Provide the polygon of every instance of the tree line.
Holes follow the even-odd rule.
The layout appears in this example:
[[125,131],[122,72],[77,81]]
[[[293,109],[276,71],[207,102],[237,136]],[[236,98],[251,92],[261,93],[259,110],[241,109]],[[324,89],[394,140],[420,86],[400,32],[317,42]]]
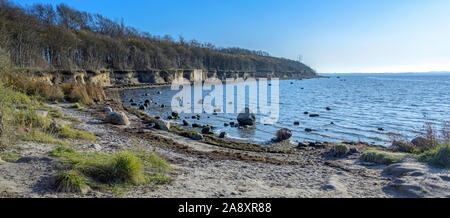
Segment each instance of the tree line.
[[23,68],[62,69],[66,70],[81,69],[94,71],[105,70],[138,70],[171,69],[192,69],[199,68],[212,71],[285,72],[296,72],[310,75],[315,73],[312,69],[298,61],[272,57],[267,52],[250,50],[239,48],[218,48],[209,43],[201,43],[195,40],[186,41],[182,36],[177,41],[168,35],[162,37],[143,32],[124,24],[123,20],[117,22],[101,15],[79,11],[64,4],[60,4],[54,7],[50,4],[37,4],[30,6],[20,6],[6,0],[0,0],[0,47],[8,51],[11,61],[16,67]]

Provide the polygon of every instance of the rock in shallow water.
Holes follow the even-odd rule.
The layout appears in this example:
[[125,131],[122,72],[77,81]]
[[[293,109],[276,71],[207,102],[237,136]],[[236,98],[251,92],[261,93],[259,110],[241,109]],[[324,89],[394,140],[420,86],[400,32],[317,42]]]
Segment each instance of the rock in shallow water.
[[208,127],[204,127],[202,130],[202,134],[212,134],[211,129],[211,128],[207,126]]
[[256,117],[254,113],[252,113],[248,107],[246,107],[244,112],[238,114],[237,120],[239,124],[239,125],[244,126],[244,125],[253,126],[256,122]]
[[283,128],[281,129],[276,132],[276,136],[275,141],[282,141],[290,139],[292,137],[292,133],[291,130],[290,130],[286,128]]
[[221,132],[219,136],[219,138],[225,138],[227,135],[227,133],[225,132]]

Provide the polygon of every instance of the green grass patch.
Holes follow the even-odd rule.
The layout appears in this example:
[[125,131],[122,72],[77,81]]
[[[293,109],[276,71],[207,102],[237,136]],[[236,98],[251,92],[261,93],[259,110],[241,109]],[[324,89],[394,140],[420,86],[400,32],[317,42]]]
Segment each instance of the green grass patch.
[[22,140],[27,141],[31,141],[41,143],[51,144],[60,145],[67,145],[68,143],[67,141],[59,139],[55,136],[46,132],[36,129],[34,129],[27,133],[22,134]]
[[62,125],[56,132],[59,137],[69,139],[82,139],[94,141],[96,140],[96,137],[91,133],[86,131],[75,129],[67,125]]
[[77,102],[78,103],[74,103],[70,105],[69,104],[69,108],[80,110],[83,110],[84,108],[81,104]]
[[443,168],[450,168],[450,144],[446,143],[448,144],[443,144],[439,145],[436,147],[429,150],[425,151],[417,156],[420,161],[425,162],[431,165]]
[[361,160],[368,162],[372,162],[376,163],[389,165],[395,163],[396,163],[402,160],[403,156],[402,154],[386,152],[384,151],[372,150],[368,150],[363,153],[360,157]]
[[77,118],[69,117],[66,116],[62,114],[62,112],[58,109],[50,109],[49,114],[49,115],[51,118],[60,119],[73,122],[80,122]]
[[59,147],[50,152],[51,155],[62,158],[62,164],[67,168],[76,171],[86,179],[86,183],[91,187],[101,189],[117,190],[125,187],[143,184],[150,184],[155,185],[168,183],[169,179],[165,174],[169,172],[171,168],[163,159],[152,153],[123,151],[123,152],[112,154],[97,152],[79,153],[68,147]]
[[0,159],[5,161],[8,162],[15,162],[20,159],[20,156],[19,155],[9,151],[2,151],[4,152],[0,152]]

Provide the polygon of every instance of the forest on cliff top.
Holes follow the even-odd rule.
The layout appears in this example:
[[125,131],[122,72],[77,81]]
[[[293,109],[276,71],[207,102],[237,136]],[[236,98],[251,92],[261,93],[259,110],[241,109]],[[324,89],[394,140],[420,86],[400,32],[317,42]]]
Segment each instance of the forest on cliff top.
[[266,52],[249,50],[235,47],[229,48],[219,48],[209,43],[201,43],[195,40],[187,41],[181,37],[176,40],[167,35],[163,37],[140,31],[132,27],[124,25],[124,21],[117,22],[101,15],[79,11],[64,4],[54,6],[50,4],[36,4],[29,6],[18,5],[6,0],[0,0],[0,48],[8,53],[12,62],[16,68],[22,69],[61,70],[86,70],[97,72],[113,70],[120,71],[134,71],[180,69],[203,69],[211,71],[269,72],[286,72],[301,73],[305,75],[315,75],[314,70],[300,62],[288,59],[272,57]]

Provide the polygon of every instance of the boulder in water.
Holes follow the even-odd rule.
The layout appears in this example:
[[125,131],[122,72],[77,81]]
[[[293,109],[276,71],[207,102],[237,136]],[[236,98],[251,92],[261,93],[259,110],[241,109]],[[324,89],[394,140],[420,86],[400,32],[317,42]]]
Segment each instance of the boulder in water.
[[246,107],[244,112],[238,114],[237,120],[240,126],[246,126],[244,125],[250,126],[255,125],[256,121],[256,118],[254,113],[252,113],[248,107]]
[[212,134],[211,129],[211,127],[207,126],[202,129],[202,134]]
[[282,141],[287,140],[291,138],[292,134],[291,130],[290,130],[286,128],[283,128],[281,129],[276,132],[276,136],[275,140],[278,141]]

